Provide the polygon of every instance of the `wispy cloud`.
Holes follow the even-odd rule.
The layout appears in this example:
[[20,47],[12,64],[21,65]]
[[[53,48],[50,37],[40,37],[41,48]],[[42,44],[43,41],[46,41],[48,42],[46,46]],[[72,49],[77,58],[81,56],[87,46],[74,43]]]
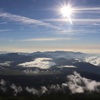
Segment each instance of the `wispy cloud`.
[[55,32],[55,34],[63,34],[72,35],[76,35],[78,34],[81,35],[89,33],[87,34],[93,34],[100,33],[99,31],[95,31],[95,29],[90,30],[88,29],[83,30],[85,29],[78,29],[74,30],[72,29],[70,30],[58,31]]
[[18,22],[24,24],[32,25],[36,24],[34,25],[39,25],[48,27],[56,29],[58,29],[58,27],[53,25],[49,23],[46,23],[42,21],[30,18],[22,16],[9,13],[5,12],[0,12],[0,17],[7,19],[11,21]]
[[11,29],[4,29],[0,30],[0,32],[5,32],[13,30]]
[[[98,18],[87,19],[89,18],[85,19],[87,18],[83,19],[72,19],[72,21],[76,22],[74,21],[79,22],[100,22],[100,18],[96,19]],[[62,22],[67,22],[68,21],[69,23],[69,20],[68,20],[64,18],[55,18],[57,19],[54,18],[52,19],[43,19],[43,21],[49,21]]]
[[73,13],[89,13],[87,14],[92,13],[90,14],[95,13],[97,13],[95,14],[100,13],[100,7],[89,7],[87,8],[73,8]]
[[[74,8],[73,6],[73,13],[81,13],[88,14],[86,13],[90,14],[88,13],[97,14],[98,13],[99,15],[100,11],[100,7],[95,7],[81,8]],[[81,23],[88,22],[86,23],[91,22],[100,22],[100,18],[95,18],[91,17],[93,18],[86,18],[82,19],[80,18],[76,19],[72,18],[70,19],[74,22],[83,22]],[[43,21],[50,21],[48,22],[52,21],[59,22],[64,22],[62,21],[67,22],[69,22],[69,20],[65,18],[51,18],[49,19],[43,19]],[[92,16],[94,16],[93,14]]]
[[77,8],[73,10],[84,10],[88,11],[93,10],[91,11],[96,10],[100,10],[100,7],[90,7],[86,8]]
[[25,39],[20,41],[24,41],[31,42],[34,41],[53,41],[66,40],[73,40],[75,38],[34,38],[30,39]]

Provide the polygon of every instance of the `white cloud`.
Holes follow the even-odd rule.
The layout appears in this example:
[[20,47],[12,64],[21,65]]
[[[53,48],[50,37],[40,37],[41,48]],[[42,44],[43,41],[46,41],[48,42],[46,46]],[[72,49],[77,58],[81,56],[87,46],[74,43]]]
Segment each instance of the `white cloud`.
[[0,32],[5,32],[13,30],[11,29],[4,29],[0,30]]
[[23,72],[28,75],[38,74],[40,71],[37,69],[33,71],[34,70],[27,70],[29,69],[23,71]]
[[60,85],[56,84],[58,85],[52,85],[49,87],[49,91],[55,91],[56,92],[61,91],[61,89]]
[[35,95],[36,94],[38,94],[38,90],[37,90],[33,88],[26,87],[26,91]]
[[0,66],[10,66],[12,62],[13,61],[4,61],[6,62],[0,63]]
[[99,82],[89,79],[86,78],[81,76],[79,73],[75,72],[71,75],[68,75],[67,77],[67,81],[66,83],[62,83],[62,85],[57,84],[48,86],[41,86],[40,88],[36,89],[33,87],[27,87],[29,86],[24,87],[20,86],[16,86],[15,84],[10,85],[8,81],[7,83],[6,81],[2,79],[1,81],[0,79],[0,89],[4,92],[6,92],[7,88],[9,91],[9,88],[13,89],[14,96],[16,96],[23,91],[25,91],[34,95],[38,95],[39,96],[43,94],[48,94],[54,92],[60,92],[64,93],[62,92],[66,93],[67,88],[68,89],[70,90],[72,94],[79,93],[85,93],[86,90],[88,93],[95,92],[100,92],[100,82]]
[[[100,22],[100,18],[96,19],[98,18],[93,18],[95,19],[72,19],[73,22],[82,22],[81,24],[85,24],[83,23],[87,24],[85,23],[90,24],[89,22]],[[57,19],[51,18],[53,19],[49,18],[51,19],[43,19],[43,21],[56,22],[65,22],[68,21],[66,22],[70,21],[63,18],[55,18]],[[76,23],[76,24],[77,24],[78,23]]]
[[51,58],[37,58],[33,61],[27,62],[17,65],[19,66],[26,67],[35,67],[43,69],[47,69],[51,67],[52,66],[56,65]]
[[68,80],[68,82],[66,83],[73,94],[74,93],[84,93],[86,91],[92,92],[93,91],[97,91],[98,93],[99,89],[98,87],[100,87],[100,82],[97,82],[93,80],[85,78],[81,76],[80,75],[79,73],[75,72],[74,71],[74,75],[71,75],[67,76]]
[[84,93],[84,90],[82,86],[81,86],[77,84],[81,84],[81,82],[79,78],[81,78],[81,77],[78,73],[74,72],[74,75],[71,75],[67,76],[68,80],[68,84],[67,82],[68,87],[71,91],[73,93]]
[[35,41],[53,41],[66,40],[73,40],[75,38],[32,38],[34,39],[30,39],[20,40],[22,41],[26,41],[30,42]]
[[100,66],[100,58],[95,56],[89,56],[91,57],[87,57],[83,60],[86,62],[87,62],[96,66]]
[[0,82],[0,89],[5,93],[7,89],[6,86],[6,81],[3,79],[1,79]]
[[48,27],[57,29],[59,28],[55,26],[50,24],[51,23],[46,23],[42,21],[30,18],[18,15],[15,15],[10,13],[4,12],[0,12],[0,17],[2,17],[11,21],[18,22],[23,24],[34,25],[34,24],[37,25],[47,26]]
[[88,11],[93,10],[91,11],[95,10],[99,11],[100,9],[100,7],[87,7],[89,8],[85,8],[73,9],[76,10],[83,10]]
[[6,84],[6,82],[3,78],[2,80],[1,78],[0,85],[5,86]]
[[23,90],[21,86],[18,87],[14,84],[12,84],[11,87],[14,91],[14,96],[17,96],[17,94],[23,91]]
[[65,68],[63,67],[68,68],[78,68],[76,66],[70,65],[62,65],[64,66],[59,66],[59,68]]
[[43,94],[47,93],[48,89],[44,86],[42,86],[41,89],[41,93]]
[[85,90],[87,90],[91,92],[92,91],[98,91],[98,87],[100,87],[100,82],[98,82],[84,78],[83,79],[84,83],[86,86],[85,85]]

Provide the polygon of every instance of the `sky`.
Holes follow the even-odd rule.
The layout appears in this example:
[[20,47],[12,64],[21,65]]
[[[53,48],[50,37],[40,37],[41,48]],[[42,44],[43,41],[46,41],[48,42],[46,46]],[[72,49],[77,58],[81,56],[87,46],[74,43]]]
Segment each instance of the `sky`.
[[[53,51],[57,50],[57,51],[61,50],[68,51],[76,51],[94,53],[100,53],[100,44],[99,46],[100,40],[100,0],[0,0],[0,51],[20,52],[24,52],[45,51]],[[60,9],[65,5],[70,5],[73,10],[71,16],[70,14],[70,18],[72,22],[72,25],[69,20],[69,19],[62,16]]]

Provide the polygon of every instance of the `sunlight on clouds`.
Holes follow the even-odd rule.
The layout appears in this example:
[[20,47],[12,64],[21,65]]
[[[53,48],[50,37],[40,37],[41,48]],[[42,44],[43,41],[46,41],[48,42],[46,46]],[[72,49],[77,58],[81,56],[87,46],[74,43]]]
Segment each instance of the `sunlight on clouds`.
[[27,62],[17,65],[19,66],[26,67],[36,67],[42,69],[48,69],[52,66],[56,65],[51,58],[37,58],[33,61]]
[[[88,19],[83,18],[73,19],[75,18],[71,19],[74,21],[72,22],[85,22],[83,23],[88,22],[100,22],[100,18],[94,18],[90,19],[86,18]],[[49,18],[51,19],[43,19],[43,21],[50,21],[61,22],[70,21],[63,18],[55,18],[57,19],[53,18]]]

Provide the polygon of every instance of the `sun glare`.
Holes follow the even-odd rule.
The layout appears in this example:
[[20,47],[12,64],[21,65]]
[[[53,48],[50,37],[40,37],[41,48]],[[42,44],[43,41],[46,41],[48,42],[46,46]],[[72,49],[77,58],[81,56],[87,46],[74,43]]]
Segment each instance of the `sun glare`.
[[60,10],[61,13],[63,17],[68,18],[69,21],[72,25],[72,21],[70,17],[73,11],[73,10],[69,5],[67,6],[63,6]]

